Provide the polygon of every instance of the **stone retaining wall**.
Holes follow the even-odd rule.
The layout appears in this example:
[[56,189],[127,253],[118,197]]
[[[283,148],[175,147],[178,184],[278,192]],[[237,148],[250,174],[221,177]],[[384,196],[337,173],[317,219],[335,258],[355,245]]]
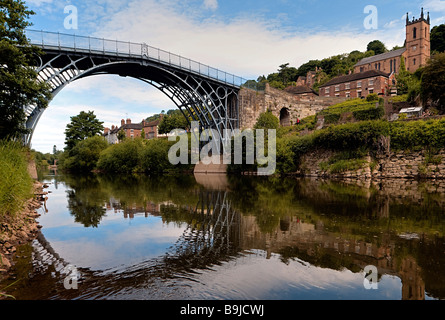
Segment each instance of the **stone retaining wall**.
[[427,179],[445,179],[445,148],[436,154],[430,156],[426,151],[412,152],[390,152],[389,154],[380,156],[373,160],[370,156],[365,157],[366,162],[362,168],[355,171],[349,171],[338,174],[332,174],[323,170],[321,164],[330,160],[335,154],[334,152],[320,150],[309,153],[302,157],[301,169],[298,173],[303,176],[314,177],[348,178],[353,179],[370,179],[393,178],[416,179],[422,178]]

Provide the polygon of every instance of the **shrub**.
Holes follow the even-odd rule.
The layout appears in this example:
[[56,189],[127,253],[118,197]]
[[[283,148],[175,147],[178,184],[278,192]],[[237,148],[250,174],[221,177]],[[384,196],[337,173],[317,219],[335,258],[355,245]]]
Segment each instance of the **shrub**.
[[264,130],[271,129],[276,129],[276,130],[280,127],[280,123],[279,119],[272,114],[272,112],[268,111],[267,112],[260,114],[260,115],[254,127],[254,129],[266,129]]
[[71,171],[80,172],[89,172],[95,169],[100,156],[101,152],[106,149],[109,145],[103,137],[99,136],[93,136],[95,137],[88,138],[76,144],[76,146],[63,157],[61,165],[63,169]]
[[129,139],[119,144],[113,145],[101,152],[97,165],[98,169],[104,171],[109,172],[113,172],[128,173],[136,171],[141,171],[140,161],[140,157],[143,146],[142,139]]
[[149,140],[146,144],[142,150],[140,159],[141,165],[141,169],[145,172],[155,174],[160,174],[175,167],[169,162],[168,154],[170,147],[175,143],[165,140],[155,139],[157,140]]

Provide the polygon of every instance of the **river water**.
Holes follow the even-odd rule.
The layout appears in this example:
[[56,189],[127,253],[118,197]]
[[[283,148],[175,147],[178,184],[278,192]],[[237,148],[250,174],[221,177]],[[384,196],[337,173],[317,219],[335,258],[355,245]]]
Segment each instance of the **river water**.
[[45,206],[40,209],[41,234],[32,244],[21,247],[17,250],[16,283],[7,290],[19,300],[105,299],[110,300],[298,300],[375,300],[424,300],[445,298],[445,182],[392,180],[362,183],[307,179],[207,176],[155,177],[143,176],[68,175],[52,172],[41,175],[41,181],[48,183],[50,193]]

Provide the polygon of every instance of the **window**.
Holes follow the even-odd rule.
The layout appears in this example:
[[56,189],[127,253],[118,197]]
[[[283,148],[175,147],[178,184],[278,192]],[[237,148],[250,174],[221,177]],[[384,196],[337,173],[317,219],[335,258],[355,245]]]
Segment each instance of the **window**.
[[416,39],[417,37],[417,28],[413,28],[413,39]]
[[362,81],[358,81],[357,83],[357,87],[360,88],[362,87]]
[[328,94],[330,93],[330,88],[328,87],[329,88],[325,88],[325,93]]
[[335,87],[335,91],[338,92],[340,91],[340,86],[338,85],[336,86]]
[[351,96],[350,92],[346,92],[346,97],[348,98],[352,97]]
[[416,65],[416,59],[414,57],[413,61],[413,65]]
[[360,67],[360,73],[364,71],[364,67]]
[[372,79],[371,79],[368,81],[368,85],[371,86],[375,85],[374,84],[374,80]]
[[357,95],[359,98],[362,97],[362,91],[357,91]]
[[374,89],[369,89],[369,94],[373,94],[374,93]]
[[346,83],[345,85],[345,89],[348,90],[350,89],[350,83]]

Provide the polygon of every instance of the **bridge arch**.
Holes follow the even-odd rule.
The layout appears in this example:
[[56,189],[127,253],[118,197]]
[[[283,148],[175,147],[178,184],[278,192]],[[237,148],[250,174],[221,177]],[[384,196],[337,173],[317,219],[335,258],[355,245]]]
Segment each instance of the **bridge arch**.
[[[219,139],[225,139],[224,130],[229,129],[233,130],[239,128],[239,120],[238,97],[240,87],[244,80],[193,61],[168,53],[168,59],[160,57],[167,52],[142,44],[136,44],[100,39],[70,36],[74,42],[62,45],[60,39],[61,35],[57,34],[59,40],[57,45],[53,43],[34,41],[30,38],[32,44],[41,47],[44,53],[39,59],[40,63],[37,67],[38,80],[49,84],[52,92],[52,99],[70,83],[79,79],[97,75],[116,75],[138,79],[152,86],[165,94],[181,111],[189,122],[194,121],[199,122],[201,129],[215,129],[219,134]],[[34,106],[26,106],[27,120],[26,126],[31,131],[25,138],[25,143],[30,145],[33,133],[44,111]],[[100,40],[103,44],[103,50],[92,49],[91,44]],[[108,41],[116,44],[116,50],[104,50]],[[89,46],[79,46],[76,41],[79,37],[84,41],[88,39]],[[128,52],[122,54],[118,47],[124,44],[128,45]],[[40,39],[44,39],[48,34],[54,36],[54,33],[38,32]],[[216,78],[212,73],[216,70]],[[234,81],[227,81],[228,77]],[[173,61],[179,60],[179,64]]]

